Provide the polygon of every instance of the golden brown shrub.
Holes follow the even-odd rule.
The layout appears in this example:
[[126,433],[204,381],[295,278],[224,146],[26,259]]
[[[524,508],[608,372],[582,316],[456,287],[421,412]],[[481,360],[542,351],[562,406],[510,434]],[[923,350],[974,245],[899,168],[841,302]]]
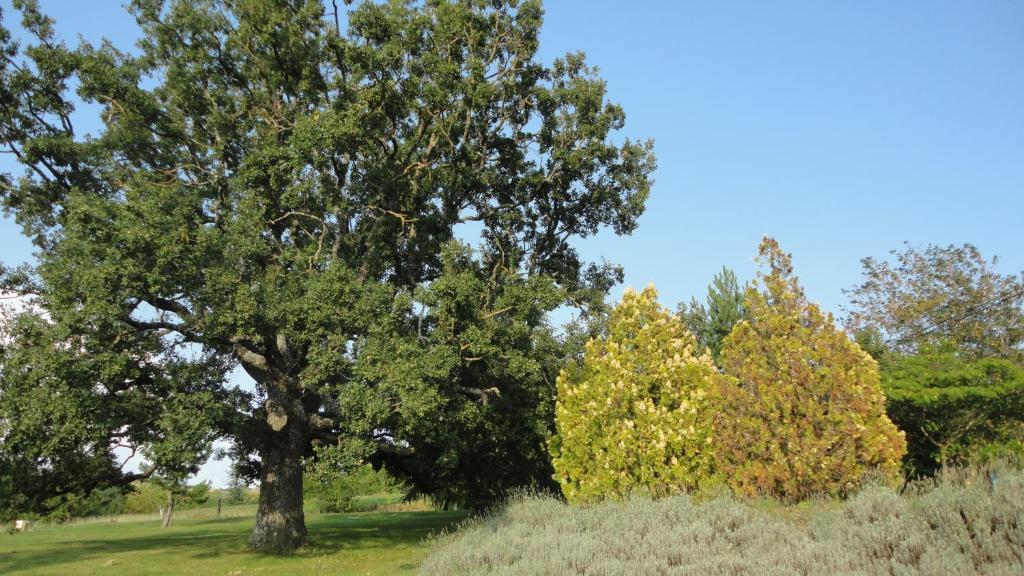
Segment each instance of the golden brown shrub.
[[716,465],[734,491],[743,494],[767,492],[788,500],[797,500],[816,493],[842,494],[857,486],[866,473],[876,468],[895,478],[907,446],[903,435],[886,416],[885,403],[876,362],[834,324],[833,317],[807,301],[793,273],[790,255],[783,253],[774,239],[764,238],[760,247],[760,263],[768,268],[747,292],[745,305],[750,318],[737,324],[725,341],[719,362],[723,372],[719,388],[723,407],[715,419]]

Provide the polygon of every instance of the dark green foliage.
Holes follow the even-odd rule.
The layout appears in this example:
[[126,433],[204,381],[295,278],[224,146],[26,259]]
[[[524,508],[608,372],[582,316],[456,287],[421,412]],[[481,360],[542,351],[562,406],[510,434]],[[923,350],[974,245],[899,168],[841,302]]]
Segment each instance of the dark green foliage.
[[[156,471],[181,479],[196,471],[208,454],[217,429],[227,426],[234,417],[234,407],[241,406],[246,396],[221,387],[224,364],[213,356],[190,357],[170,348],[162,357],[152,356],[156,337],[127,332],[113,324],[98,324],[91,331],[78,330],[89,319],[70,311],[65,324],[54,324],[32,311],[8,319],[0,329],[0,340],[10,343],[0,349],[0,364],[3,376],[0,402],[0,499],[10,515],[17,512],[41,515],[75,513],[77,503],[90,501],[95,491],[109,486],[124,488]],[[143,455],[149,463],[143,472],[131,471]]]
[[[301,502],[303,460],[321,454],[346,467],[372,460],[445,501],[481,507],[514,486],[548,483],[551,469],[543,445],[551,421],[553,376],[566,351],[546,324],[546,314],[564,303],[596,311],[619,269],[584,263],[570,242],[608,227],[620,235],[633,232],[648,194],[654,162],[650,144],[618,139],[625,112],[607,100],[605,84],[578,53],[543,64],[537,55],[542,12],[539,2],[429,1],[362,2],[343,19],[327,13],[321,0],[266,1],[135,0],[129,5],[144,34],[135,53],[107,44],[70,47],[53,34],[52,23],[29,1],[18,1],[31,42],[20,47],[0,29],[0,141],[24,166],[22,174],[3,174],[2,202],[42,250],[37,277],[9,273],[7,287],[36,293],[53,326],[35,328],[46,337],[15,335],[18,358],[4,357],[3,387],[18,385],[18,410],[40,412],[59,387],[70,388],[50,414],[24,425],[19,447],[0,458],[0,489],[31,507],[52,493],[132,480],[109,457],[114,431],[129,426],[128,446],[146,450],[158,470],[194,469],[214,435],[232,437],[243,470],[263,481],[253,547],[288,550],[306,541]],[[224,370],[239,365],[257,382],[257,395],[245,404],[224,385]],[[80,101],[99,107],[103,128],[89,137],[74,129],[72,112]],[[50,342],[65,362],[61,379],[31,368]],[[453,243],[458,225],[479,224],[482,243],[472,252]],[[124,389],[94,399],[83,394],[97,386]],[[80,402],[92,413],[69,427],[62,421],[82,412]],[[42,477],[28,486],[11,486],[13,478]],[[54,453],[55,467],[35,465]]]
[[723,341],[729,334],[736,323],[748,317],[744,302],[744,296],[748,285],[740,285],[734,272],[724,266],[721,271],[715,275],[709,287],[705,303],[701,303],[694,297],[688,305],[680,304],[677,311],[683,319],[689,331],[696,337],[699,344],[709,349],[713,358],[717,359],[721,351]]
[[124,513],[127,497],[121,488],[113,486],[94,490],[85,497],[75,494],[69,494],[58,498],[53,502],[48,503],[48,513],[42,519],[55,522],[66,522],[73,519],[100,516],[112,516]]
[[[544,319],[544,310],[552,310],[561,300],[563,292],[552,279],[544,277],[523,278],[512,269],[490,268],[475,259],[469,247],[452,243],[444,253],[441,277],[415,293],[419,310],[430,310],[416,339],[404,337],[401,316],[390,326],[382,322],[366,341],[357,370],[360,380],[339,386],[340,409],[347,414],[370,410],[364,418],[348,420],[354,425],[386,428],[395,445],[371,458],[411,485],[412,495],[427,494],[440,503],[481,509],[504,497],[509,490],[519,487],[552,488],[551,465],[544,444],[552,431],[554,382],[566,351]],[[397,404],[416,416],[411,418],[390,408]],[[374,430],[359,428],[352,434],[369,436]],[[406,448],[415,447],[417,458],[407,458]],[[350,441],[343,449],[354,450],[360,445]]]
[[888,401],[888,415],[906,434],[908,445],[906,467],[910,474],[931,474],[943,465],[967,463],[994,457],[1021,456],[1024,439],[1024,368],[1009,361],[993,358],[974,360],[966,358],[950,346],[923,349],[918,355],[893,359],[883,365],[882,382]]

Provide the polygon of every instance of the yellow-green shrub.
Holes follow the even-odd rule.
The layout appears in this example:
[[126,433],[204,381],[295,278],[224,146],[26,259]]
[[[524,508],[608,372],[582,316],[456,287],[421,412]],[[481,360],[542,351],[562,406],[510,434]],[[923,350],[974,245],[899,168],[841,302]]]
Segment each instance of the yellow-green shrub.
[[745,304],[750,318],[737,324],[724,343],[719,363],[724,373],[719,389],[723,405],[715,420],[716,464],[734,491],[743,494],[767,492],[794,501],[816,493],[840,494],[857,485],[872,468],[896,477],[906,448],[904,436],[887,417],[877,363],[833,323],[833,317],[807,301],[793,273],[790,256],[781,251],[775,239],[765,238],[760,247],[760,261],[769,268],[747,292]]
[[611,315],[607,338],[588,341],[582,365],[572,363],[563,370],[557,380],[556,437],[551,444],[555,474],[568,501],[589,502],[639,492],[667,494],[698,487],[713,476],[710,395],[715,370],[706,350],[697,351],[695,338],[687,331],[680,319],[658,304],[656,291],[652,285],[639,293],[628,289]]

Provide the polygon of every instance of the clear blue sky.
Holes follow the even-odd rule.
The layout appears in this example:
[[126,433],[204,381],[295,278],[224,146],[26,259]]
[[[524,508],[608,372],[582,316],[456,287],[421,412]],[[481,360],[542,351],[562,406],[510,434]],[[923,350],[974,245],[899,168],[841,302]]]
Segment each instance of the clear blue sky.
[[[540,51],[546,62],[568,51],[583,50],[607,81],[611,98],[623,105],[629,116],[624,136],[654,139],[659,166],[647,211],[633,237],[602,236],[579,243],[587,258],[606,258],[625,265],[628,285],[656,283],[667,306],[703,293],[710,278],[724,263],[748,279],[754,272],[752,258],[761,235],[773,234],[790,253],[810,298],[837,312],[845,300],[841,291],[858,282],[862,256],[884,256],[906,240],[914,244],[974,242],[987,256],[1000,255],[1004,273],[1024,270],[1024,2],[1013,0],[810,2],[549,0]],[[41,0],[65,36],[130,44],[138,34],[117,0]],[[31,248],[11,221],[0,221],[0,259],[9,264],[31,259]],[[0,0],[8,24],[10,0]]]

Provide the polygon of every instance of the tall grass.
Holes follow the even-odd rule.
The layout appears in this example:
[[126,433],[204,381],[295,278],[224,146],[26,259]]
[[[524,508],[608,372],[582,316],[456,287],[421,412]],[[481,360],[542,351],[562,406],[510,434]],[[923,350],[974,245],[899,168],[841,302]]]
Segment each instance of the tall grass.
[[797,507],[772,506],[723,496],[701,503],[684,496],[654,501],[640,498],[588,507],[573,507],[548,497],[515,498],[503,511],[471,522],[458,532],[444,536],[421,569],[424,576],[469,575],[536,576],[589,575],[593,576],[746,575],[869,576],[964,575],[1019,576],[1024,573],[1024,473],[998,468],[993,481],[986,471],[946,473],[934,480],[907,485],[901,492],[881,485],[869,486],[845,502],[814,501]]

